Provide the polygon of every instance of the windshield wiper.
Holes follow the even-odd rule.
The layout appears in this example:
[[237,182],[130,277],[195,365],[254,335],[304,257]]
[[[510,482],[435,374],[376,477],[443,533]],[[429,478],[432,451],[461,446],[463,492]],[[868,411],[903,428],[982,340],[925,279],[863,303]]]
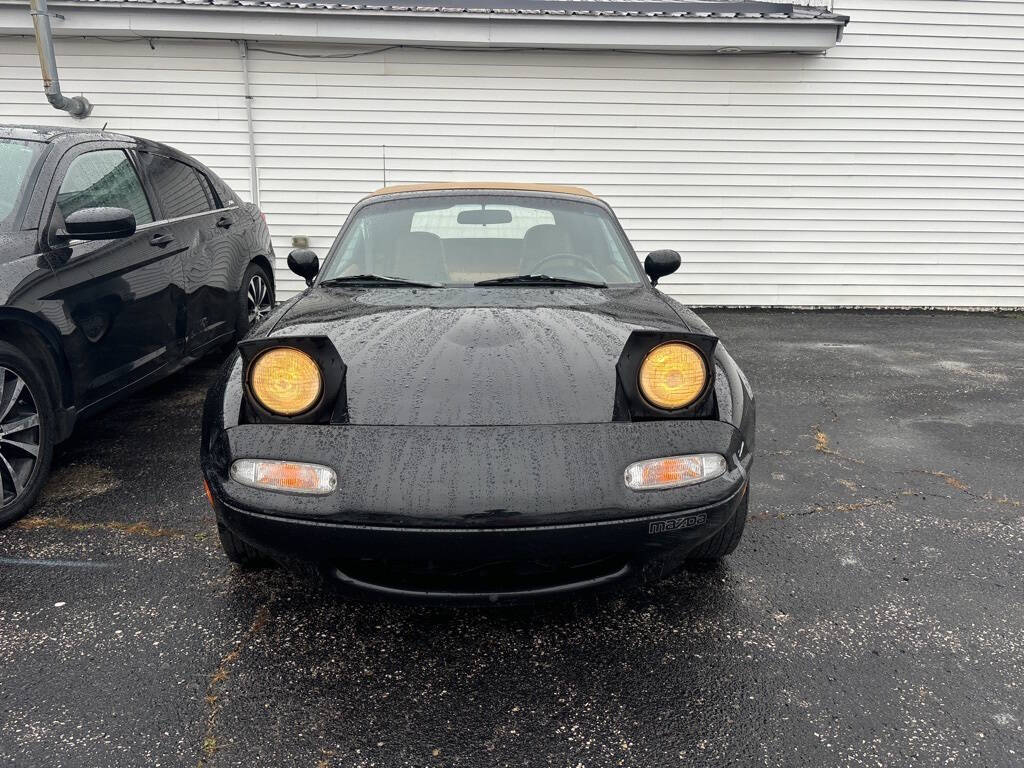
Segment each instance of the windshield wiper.
[[541,274],[525,274],[485,280],[474,283],[475,286],[523,285],[528,286],[560,286],[569,287],[576,286],[600,288],[608,287],[606,283],[571,279],[571,278],[558,277]]
[[442,283],[415,281],[397,277],[372,274],[360,274],[326,279],[320,282],[320,286],[351,285],[388,285],[431,288],[436,287],[443,287]]

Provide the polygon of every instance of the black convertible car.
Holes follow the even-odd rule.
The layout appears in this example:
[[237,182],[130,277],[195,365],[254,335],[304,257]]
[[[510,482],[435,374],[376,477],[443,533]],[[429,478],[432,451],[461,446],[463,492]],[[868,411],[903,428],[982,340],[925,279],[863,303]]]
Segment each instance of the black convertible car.
[[54,444],[67,437],[80,417],[112,403],[134,389],[169,374],[207,352],[234,341],[273,307],[272,250],[267,227],[255,205],[240,202],[234,192],[203,164],[167,146],[114,133],[57,128],[0,126],[0,527],[27,512],[46,479]]
[[635,577],[651,579],[687,561],[714,561],[735,549],[745,525],[754,436],[754,405],[748,381],[707,325],[652,285],[680,266],[676,251],[648,254],[643,269],[609,206],[581,188],[544,186],[440,184],[385,188],[356,204],[321,267],[314,252],[293,250],[288,263],[311,287],[277,309],[243,341],[207,397],[201,463],[225,552],[236,564],[297,563],[352,594],[487,603],[570,593]]

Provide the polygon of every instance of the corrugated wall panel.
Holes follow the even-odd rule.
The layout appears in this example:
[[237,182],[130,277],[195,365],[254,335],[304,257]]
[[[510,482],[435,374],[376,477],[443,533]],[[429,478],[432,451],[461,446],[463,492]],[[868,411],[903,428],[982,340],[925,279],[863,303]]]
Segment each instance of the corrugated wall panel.
[[248,141],[243,82],[238,48],[234,43],[205,41],[133,40],[114,42],[105,40],[57,39],[56,48],[62,89],[68,94],[85,93],[95,106],[93,116],[85,120],[76,120],[50,107],[42,94],[38,58],[32,38],[0,38],[0,122],[102,127],[169,143],[209,164],[241,195],[249,197]]
[[[291,235],[302,234],[323,254],[354,201],[383,183],[385,157],[388,183],[465,179],[562,182],[587,186],[613,203],[639,252],[674,246],[684,255],[684,268],[662,286],[685,301],[702,304],[939,306],[1023,306],[1024,289],[1024,3],[972,0],[836,0],[836,10],[853,16],[842,43],[824,56],[684,56],[596,53],[393,50],[370,53],[353,47],[250,44],[302,56],[253,50],[250,59],[261,199],[276,242],[282,296],[301,288],[301,281],[282,270]],[[235,44],[157,41],[155,51],[145,42],[61,41],[58,50],[64,83],[72,93],[79,88],[98,104],[93,122],[167,141],[195,154],[223,174],[242,195],[248,194],[248,162],[240,64]],[[27,40],[0,58],[0,93],[10,96],[3,117],[61,122],[39,95],[35,53]]]

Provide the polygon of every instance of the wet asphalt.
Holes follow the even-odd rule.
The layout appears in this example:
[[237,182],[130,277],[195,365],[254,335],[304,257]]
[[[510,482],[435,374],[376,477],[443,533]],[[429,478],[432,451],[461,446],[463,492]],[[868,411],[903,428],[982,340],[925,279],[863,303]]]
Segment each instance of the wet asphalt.
[[750,523],[740,549],[719,569],[687,573],[624,595],[516,609],[439,609],[345,602],[281,570],[239,573],[222,557],[198,472],[199,413],[218,361],[204,361],[83,425],[59,453],[51,482],[33,514],[0,535],[0,766],[666,766],[893,766],[920,765],[1011,766],[1024,764],[1024,451],[1024,314],[703,312],[750,377],[758,396],[759,426]]

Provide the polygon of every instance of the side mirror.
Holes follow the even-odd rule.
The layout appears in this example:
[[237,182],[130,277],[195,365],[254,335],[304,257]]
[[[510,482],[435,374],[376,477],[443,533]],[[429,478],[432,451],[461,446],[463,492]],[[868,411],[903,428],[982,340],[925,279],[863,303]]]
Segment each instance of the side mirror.
[[318,274],[320,267],[319,259],[316,253],[309,249],[295,249],[289,253],[287,260],[288,267],[293,272],[304,278],[307,286],[311,285],[312,281]]
[[676,251],[667,249],[650,252],[646,258],[644,264],[645,271],[650,278],[653,285],[657,285],[658,281],[663,277],[673,273],[678,270],[681,264],[681,259],[680,254]]
[[127,209],[118,207],[94,207],[77,210],[65,217],[64,228],[66,235],[74,239],[91,240],[101,240],[123,238],[133,235],[136,231],[136,222],[134,214]]

